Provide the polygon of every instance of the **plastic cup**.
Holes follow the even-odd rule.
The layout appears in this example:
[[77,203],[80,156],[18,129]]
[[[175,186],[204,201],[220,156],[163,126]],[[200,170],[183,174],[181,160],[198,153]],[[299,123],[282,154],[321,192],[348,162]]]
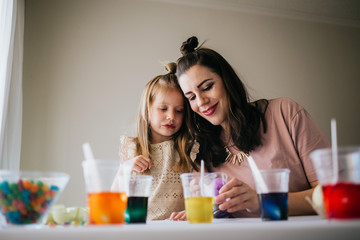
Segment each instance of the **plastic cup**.
[[288,220],[288,197],[289,181],[289,177],[290,169],[270,169],[268,170],[260,170],[260,174],[261,174],[267,187],[267,193],[256,182],[256,189],[258,194],[260,206],[261,217],[263,221]]
[[[360,147],[343,147],[338,149],[337,159],[338,157],[338,171],[334,171],[333,166],[333,157],[331,148],[317,150],[311,153],[310,156],[314,165],[319,183],[322,187],[325,212],[328,219],[353,219],[360,218],[360,204],[359,206],[360,198]],[[337,176],[334,176],[334,172],[337,172]]]
[[[214,172],[215,175],[216,173],[215,182],[215,190],[214,195],[215,197],[219,195],[219,192],[222,186],[226,184],[228,180],[228,178],[227,174],[220,172]],[[213,208],[213,212],[214,218],[225,218],[231,215],[230,214],[226,211],[223,211],[219,209],[219,204],[214,203]]]
[[[148,198],[150,194],[152,179],[154,177],[147,175],[131,175],[129,181],[129,186],[127,192],[128,198],[126,211],[125,216],[126,223],[146,223],[148,204]],[[118,180],[122,182],[122,177]]]
[[187,219],[190,223],[211,223],[213,219],[213,205],[214,201],[213,199],[215,192],[215,182],[216,174],[212,173],[204,173],[203,181],[201,181],[201,173],[185,173],[180,175],[182,182],[183,189],[184,193],[185,203],[185,208]]
[[[87,201],[89,209],[89,224],[121,224],[125,223],[125,219],[124,215],[127,203],[126,187],[128,184],[128,178],[130,175],[131,169],[131,165],[126,162],[118,160],[87,160],[82,162],[87,195]],[[121,182],[117,187],[112,187],[114,181]],[[117,174],[123,176],[122,181],[116,178]]]

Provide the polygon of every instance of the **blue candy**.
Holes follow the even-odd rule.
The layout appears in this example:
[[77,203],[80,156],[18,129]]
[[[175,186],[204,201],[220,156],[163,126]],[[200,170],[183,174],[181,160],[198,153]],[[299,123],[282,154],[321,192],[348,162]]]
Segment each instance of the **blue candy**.
[[53,191],[58,191],[59,189],[60,188],[54,185],[51,185],[50,190]]
[[12,223],[19,224],[20,222],[21,213],[18,211],[10,211],[6,214],[7,216],[7,217]]
[[12,193],[11,192],[11,188],[10,190],[9,183],[7,181],[3,181],[0,185],[0,189],[1,188],[3,193],[6,194]]

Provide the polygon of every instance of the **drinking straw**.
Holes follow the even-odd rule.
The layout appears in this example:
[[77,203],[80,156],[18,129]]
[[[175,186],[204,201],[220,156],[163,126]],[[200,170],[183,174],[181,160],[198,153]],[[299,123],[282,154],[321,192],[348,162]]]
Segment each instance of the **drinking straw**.
[[247,157],[251,170],[256,182],[257,186],[258,186],[261,193],[268,193],[269,191],[267,186],[256,164],[254,160],[250,155],[249,157]]
[[87,142],[86,141],[83,145],[83,151],[85,159],[86,160],[94,160],[94,156],[91,148],[89,143]]
[[205,161],[201,160],[201,164],[200,175],[200,188],[201,196],[202,196],[206,195],[204,193],[204,162]]
[[333,175],[333,183],[336,183],[338,178],[338,158],[337,139],[337,134],[336,125],[336,121],[333,117],[331,120],[331,135],[332,151]]
[[89,143],[87,142],[85,142],[82,147],[83,147],[83,152],[85,159],[89,165],[89,169],[91,169],[90,173],[93,178],[95,179],[96,189],[100,190],[100,179],[99,174],[95,160],[92,150]]

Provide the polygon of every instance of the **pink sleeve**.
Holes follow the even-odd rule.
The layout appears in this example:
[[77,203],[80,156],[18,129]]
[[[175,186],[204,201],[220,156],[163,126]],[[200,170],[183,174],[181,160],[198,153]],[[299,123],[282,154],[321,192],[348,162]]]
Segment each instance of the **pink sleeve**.
[[312,161],[309,156],[311,152],[317,149],[331,147],[328,140],[322,131],[311,117],[309,113],[305,109],[301,107],[297,114],[291,119],[290,132],[296,149],[298,153],[304,167],[305,173],[309,182],[317,181],[315,170],[313,166]]

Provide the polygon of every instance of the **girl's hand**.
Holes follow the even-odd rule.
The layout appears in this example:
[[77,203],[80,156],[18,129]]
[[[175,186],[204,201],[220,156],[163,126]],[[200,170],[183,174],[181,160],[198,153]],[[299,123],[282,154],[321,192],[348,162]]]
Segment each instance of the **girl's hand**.
[[140,155],[133,158],[134,163],[133,168],[132,170],[138,172],[144,172],[146,170],[151,168],[154,164],[150,159],[151,158],[146,157],[142,155]]
[[255,190],[251,189],[247,184],[235,178],[232,179],[220,189],[219,194],[215,199],[215,203],[219,204],[219,209],[223,211],[225,210],[230,213],[242,210],[246,210],[249,212],[255,212],[259,211],[259,205],[258,196]]
[[174,212],[170,215],[169,220],[178,221],[184,221],[188,220],[186,218],[186,213],[184,209],[183,211],[179,212]]

